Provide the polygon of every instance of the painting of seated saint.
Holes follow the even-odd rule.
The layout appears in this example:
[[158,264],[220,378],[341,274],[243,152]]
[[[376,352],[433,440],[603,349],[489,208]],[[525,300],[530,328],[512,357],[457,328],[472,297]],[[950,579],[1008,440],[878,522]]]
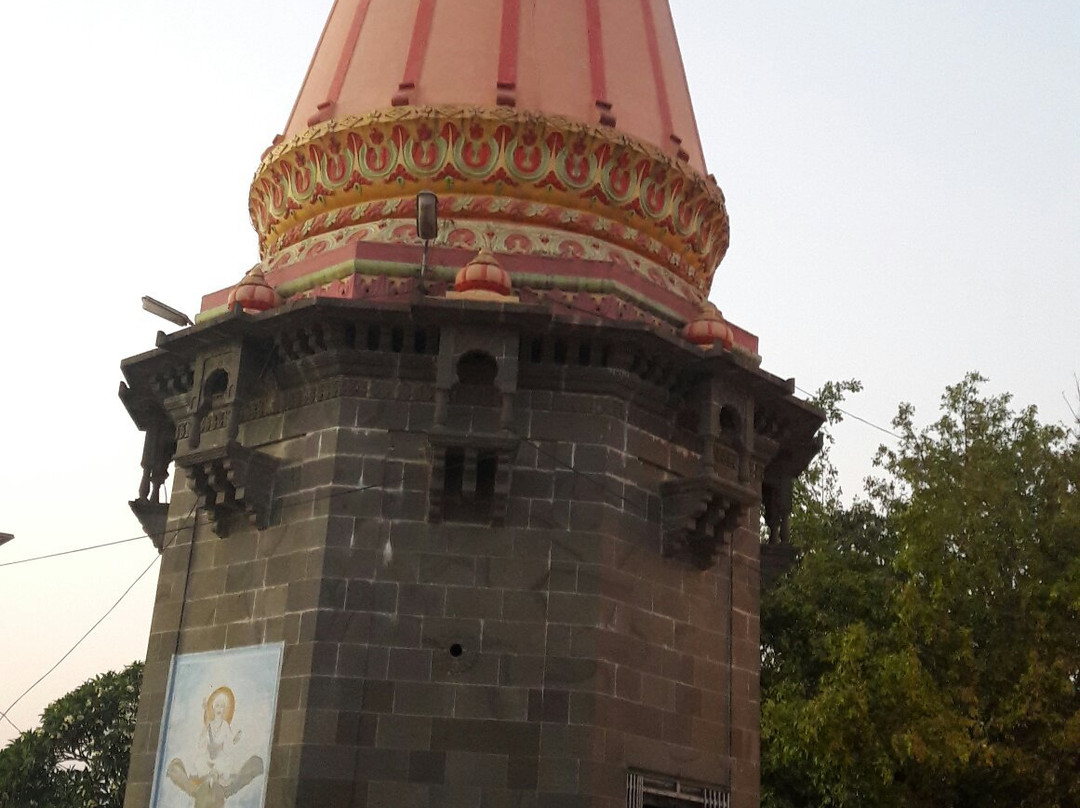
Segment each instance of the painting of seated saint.
[[265,780],[272,738],[282,646],[278,644],[202,654],[181,655],[174,659],[151,804],[156,808],[262,808],[265,800]]

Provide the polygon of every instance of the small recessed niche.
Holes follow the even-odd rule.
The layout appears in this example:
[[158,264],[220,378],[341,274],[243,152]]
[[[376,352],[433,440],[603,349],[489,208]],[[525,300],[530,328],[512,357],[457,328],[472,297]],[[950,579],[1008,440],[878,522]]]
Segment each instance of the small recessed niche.
[[480,351],[471,351],[462,356],[456,366],[459,383],[467,385],[486,386],[494,385],[498,372],[498,363],[491,355]]
[[736,410],[732,407],[728,406],[723,406],[719,415],[719,427],[721,439],[727,444],[732,445],[736,443],[741,425],[741,420]]
[[221,403],[220,399],[228,390],[230,378],[228,372],[219,368],[210,373],[205,380],[203,388],[204,396],[203,395],[204,404],[212,402],[213,406],[217,406]]
[[450,392],[450,404],[472,407],[484,407],[491,408],[486,417],[488,421],[497,418],[497,410],[501,402],[501,397],[496,382],[499,371],[498,362],[489,354],[482,351],[470,351],[460,358],[456,366],[456,382]]
[[495,498],[496,479],[498,472],[498,454],[492,450],[467,451],[461,447],[447,447],[445,455],[443,475],[442,514],[447,521],[484,523],[490,521],[492,505]]

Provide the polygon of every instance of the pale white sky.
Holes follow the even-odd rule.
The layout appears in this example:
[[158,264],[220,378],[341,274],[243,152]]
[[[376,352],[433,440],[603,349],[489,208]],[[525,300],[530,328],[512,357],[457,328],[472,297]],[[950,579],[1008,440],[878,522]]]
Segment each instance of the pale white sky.
[[[1073,0],[672,0],[707,160],[728,198],[733,244],[714,285],[713,298],[730,319],[760,336],[765,368],[812,390],[828,379],[859,378],[868,389],[848,404],[853,412],[885,426],[904,399],[930,420],[943,387],[975,368],[1053,421],[1068,417],[1064,393],[1080,370],[1080,5]],[[203,293],[234,283],[258,258],[247,214],[247,187],[263,149],[284,124],[332,0],[57,0],[9,4],[0,36],[0,152],[4,157],[0,202],[3,250],[0,352],[7,381],[0,399],[0,529],[18,537],[0,550],[0,563],[137,535],[141,530],[127,508],[138,486],[141,439],[116,397],[120,359],[150,349],[161,322],[140,310],[139,298],[147,293],[193,314]],[[0,711],[5,708],[95,622],[156,555],[148,539],[58,559],[0,567]],[[42,706],[92,675],[144,656],[156,575],[155,567],[84,644],[10,714],[22,729],[34,725]],[[857,487],[883,434],[853,422],[840,429],[837,456],[849,492]],[[0,725],[0,745],[14,733]]]

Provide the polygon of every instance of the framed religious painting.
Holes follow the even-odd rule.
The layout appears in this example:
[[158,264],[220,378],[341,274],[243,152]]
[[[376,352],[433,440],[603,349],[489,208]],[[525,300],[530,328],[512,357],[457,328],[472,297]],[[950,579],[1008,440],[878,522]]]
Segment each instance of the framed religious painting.
[[279,643],[209,652],[174,656],[167,689],[151,799],[151,808],[263,808],[274,727],[283,645]]

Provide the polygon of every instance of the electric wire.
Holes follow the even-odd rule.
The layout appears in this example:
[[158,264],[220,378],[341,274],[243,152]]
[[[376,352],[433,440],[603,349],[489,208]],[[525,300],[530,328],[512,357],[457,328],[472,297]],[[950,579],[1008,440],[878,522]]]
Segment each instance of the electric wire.
[[[26,558],[0,563],[0,568],[55,558],[64,556],[123,544],[150,538],[149,534],[144,533],[135,536],[99,544],[65,550],[39,556]],[[269,367],[273,354],[269,352],[255,381],[257,383],[262,379]],[[191,518],[190,512],[185,519]]]
[[0,717],[13,727],[21,735],[23,731],[4,713],[0,713]]
[[146,533],[133,537],[87,546],[57,552],[34,557],[24,558],[2,563],[0,563],[0,568],[55,558],[83,552],[115,546],[136,541],[144,540],[149,537]]
[[[62,655],[58,661],[25,690],[4,710],[0,713],[0,717],[22,734],[22,730],[9,718],[8,714],[31,692],[66,660],[117,607],[160,558],[162,553],[172,545],[182,530],[199,525],[197,514],[195,522],[174,529],[172,538],[163,544],[161,551],[124,591],[120,596],[92,626]],[[383,487],[385,483],[380,482],[316,495],[300,504],[309,504],[318,501]],[[94,546],[82,549],[94,549],[146,538],[145,534],[140,536]],[[198,498],[183,520],[186,524],[194,514],[198,506]],[[66,552],[43,557],[44,558],[69,554],[73,551]]]
[[[556,464],[596,487],[605,494],[613,496],[634,510],[640,510],[639,504],[632,501],[622,493],[611,488],[605,483],[606,479],[581,471],[571,462],[565,461],[555,453],[547,450],[537,441],[510,428],[512,432],[520,439],[532,446],[537,453],[550,459]],[[160,558],[159,554],[136,578],[113,604],[79,639],[58,661],[16,699],[0,716],[21,732],[8,716],[9,712],[30,692],[76,650],[79,646],[117,607],[134,587]],[[0,568],[59,557],[123,544],[147,538],[146,534],[123,539],[0,564]],[[336,491],[314,497],[311,502],[382,487],[383,482]],[[896,439],[901,439],[901,436],[845,409],[836,407],[841,413]],[[171,540],[163,546],[162,552],[170,546],[183,528],[177,528]],[[808,396],[814,395],[803,388],[796,386],[798,391]],[[190,518],[197,507],[196,503],[184,521]]]
[[[31,692],[67,659],[87,638],[119,605],[138,583],[161,557],[160,552],[153,559],[124,591],[120,596],[92,626],[61,656],[59,660],[16,698],[0,715],[14,727],[18,728],[7,715],[27,695]],[[162,546],[162,552],[173,544],[181,531],[185,527],[178,527],[173,532],[172,538]],[[197,498],[191,509],[184,518],[185,524],[195,513],[198,503]],[[127,539],[101,546],[108,546],[133,540]],[[196,520],[191,526],[197,525],[197,515]]]
[[[641,511],[641,506],[627,498],[624,494],[607,486],[604,481],[606,477],[598,478],[598,473],[587,473],[578,469],[572,464],[559,457],[554,453],[546,450],[535,440],[518,432],[511,427],[509,431],[516,435],[519,439],[531,445],[537,453],[551,459],[558,465],[580,477],[596,487],[604,493],[612,495],[634,510]],[[647,510],[643,515],[647,515]]]
[[[0,568],[24,564],[134,542],[149,538],[148,534],[144,534],[104,543],[71,549],[48,554],[0,563]],[[607,487],[603,483],[576,469],[553,453],[545,450],[534,440],[511,429],[514,434],[531,445],[538,453],[548,457],[561,466],[585,477],[590,483],[599,487],[634,508],[639,507],[623,495]],[[898,440],[903,439],[900,435],[852,412],[837,406],[837,410],[846,416]],[[811,398],[813,393],[796,385],[796,390]],[[336,492],[339,493],[351,493],[354,491]]]
[[[837,406],[835,409],[844,415],[875,429],[898,440],[902,440],[902,436],[886,428],[872,422],[847,410]],[[807,396],[813,399],[814,394],[801,387],[796,384],[795,389]]]
[[[21,729],[8,717],[8,713],[30,692],[64,662],[117,607],[160,558],[160,553],[135,579],[106,611],[76,642],[60,659],[22,693],[0,716],[21,733]],[[640,511],[640,506],[605,484],[605,479],[582,471],[571,462],[565,461],[555,453],[544,449],[538,441],[510,429],[518,438],[529,444],[537,453],[550,459],[558,465],[595,486],[604,493],[612,495],[631,508]],[[149,534],[143,534],[133,537],[45,555],[2,563],[0,568],[54,558],[123,544],[145,539]],[[842,414],[898,440],[902,437],[890,430],[843,408],[836,407]],[[383,482],[364,486],[359,486],[312,497],[311,502],[383,487]],[[172,544],[183,528],[177,528],[171,540],[163,546],[162,552]],[[810,397],[814,394],[797,385],[796,390]],[[558,528],[553,518],[543,518],[551,527]],[[190,519],[197,506],[197,501],[184,521]],[[197,526],[197,520],[191,527]]]
[[58,661],[43,674],[11,703],[3,713],[3,717],[17,729],[19,728],[8,718],[8,713],[28,694],[68,658],[97,627],[117,608],[124,599],[154,565],[160,560],[160,556],[155,556],[151,563],[144,568],[135,579],[95,623],[62,655]]

